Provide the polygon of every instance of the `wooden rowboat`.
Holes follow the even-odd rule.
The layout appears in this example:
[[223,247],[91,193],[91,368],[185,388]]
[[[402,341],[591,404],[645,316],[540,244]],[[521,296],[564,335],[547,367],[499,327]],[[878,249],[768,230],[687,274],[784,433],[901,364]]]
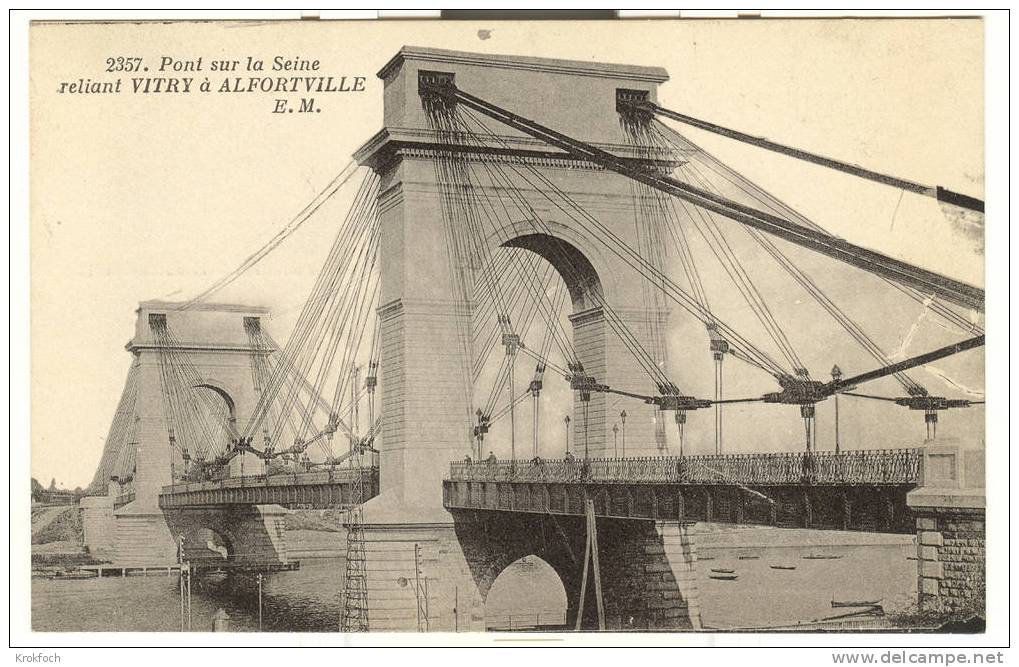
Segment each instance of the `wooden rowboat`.
[[65,571],[58,571],[54,573],[51,578],[54,579],[68,580],[77,579],[88,579],[97,578],[97,573],[83,570],[81,570],[67,572]]
[[880,599],[872,601],[837,601],[832,598],[831,603],[832,608],[842,608],[865,607],[879,607]]

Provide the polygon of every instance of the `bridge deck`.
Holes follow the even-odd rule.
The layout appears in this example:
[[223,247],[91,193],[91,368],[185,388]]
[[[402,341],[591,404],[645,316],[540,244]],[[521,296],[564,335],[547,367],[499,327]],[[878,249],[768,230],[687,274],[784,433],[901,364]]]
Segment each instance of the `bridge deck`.
[[[277,504],[287,507],[297,507],[319,509],[345,507],[351,504],[353,483],[359,471],[349,469],[337,469],[324,471],[238,477],[202,482],[183,483],[162,487],[158,503],[162,509],[240,504]],[[379,474],[377,467],[361,469],[365,497],[370,498],[378,494]]]
[[443,486],[444,507],[456,511],[500,511],[576,515],[583,515],[585,498],[594,500],[596,514],[603,517],[723,522],[887,532],[913,532],[904,497],[921,479],[922,449],[904,449],[808,454],[800,453],[615,459],[454,462]]

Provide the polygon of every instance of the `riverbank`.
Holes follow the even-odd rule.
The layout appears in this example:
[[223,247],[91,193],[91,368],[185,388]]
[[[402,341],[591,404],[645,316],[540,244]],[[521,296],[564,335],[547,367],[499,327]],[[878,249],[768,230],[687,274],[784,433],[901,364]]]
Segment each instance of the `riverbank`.
[[293,510],[286,518],[286,534],[288,558],[300,560],[319,558],[343,558],[346,552],[346,531],[342,524],[345,519],[346,513],[340,510]]
[[915,535],[907,535],[828,530],[817,530],[794,528],[782,528],[763,526],[737,526],[726,524],[698,523],[690,528],[698,552],[711,549],[740,547],[748,549],[772,547],[815,547],[819,549],[825,548],[871,546],[896,546],[915,545]]
[[[909,631],[898,620],[912,618],[908,613],[916,595],[916,545],[912,536],[700,523],[690,527],[698,559],[694,564],[704,627],[722,631],[757,630],[845,631],[862,630]],[[346,533],[342,526],[344,512],[299,510],[287,517],[288,558],[301,561],[300,571],[266,574],[264,583],[265,631],[335,631],[340,608],[340,590],[345,569]],[[32,623],[40,631],[179,631],[179,595],[175,577],[158,576],[80,580],[34,579],[32,583]],[[494,627],[533,623],[558,623],[565,613],[566,594],[558,575],[538,557],[534,556],[505,570],[492,585],[484,612]],[[253,577],[236,573],[219,582],[196,582],[192,624],[195,630],[209,630],[213,614],[221,607],[232,617],[232,631],[257,631],[257,584]],[[830,618],[845,610],[832,608],[831,600],[880,600],[886,617],[843,621]],[[82,558],[80,546],[67,539],[37,546],[37,557]],[[711,569],[733,570],[733,580],[713,579]],[[816,554],[839,556],[831,559],[810,559]]]
[[32,535],[31,558],[33,573],[45,573],[49,574],[70,570],[78,566],[96,564],[103,562],[93,558],[83,547],[83,530],[78,506],[72,505],[60,506],[38,506],[32,508],[31,531]]

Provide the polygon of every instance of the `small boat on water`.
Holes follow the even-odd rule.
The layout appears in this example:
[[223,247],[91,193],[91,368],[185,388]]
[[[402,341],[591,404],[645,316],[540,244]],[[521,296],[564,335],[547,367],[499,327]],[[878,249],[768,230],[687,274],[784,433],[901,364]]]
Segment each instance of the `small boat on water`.
[[709,557],[711,556],[706,557],[698,556],[697,559],[699,561],[706,561],[715,560],[715,557]]
[[885,616],[883,608],[879,605],[871,607],[867,608],[822,618],[821,621],[844,620],[869,618]]
[[832,608],[850,608],[861,607],[880,608],[880,603],[882,599],[879,599],[871,601],[837,601],[832,598],[831,603]]
[[801,559],[816,560],[824,560],[841,559],[843,556],[840,554],[821,554],[811,553],[811,554],[802,556]]
[[760,559],[760,556],[756,555],[742,555],[738,556],[739,561],[740,560],[755,560]]
[[717,568],[712,568],[711,571],[712,573],[731,574],[735,572],[733,569]]
[[793,565],[771,565],[770,568],[777,570],[795,570],[797,566]]
[[733,581],[738,579],[738,575],[734,574],[728,574],[719,573],[715,574],[710,574],[709,578],[716,580],[729,581]]
[[97,574],[96,572],[84,570],[77,570],[75,571],[57,571],[52,574],[51,578],[54,579],[66,580],[89,579],[96,578]]

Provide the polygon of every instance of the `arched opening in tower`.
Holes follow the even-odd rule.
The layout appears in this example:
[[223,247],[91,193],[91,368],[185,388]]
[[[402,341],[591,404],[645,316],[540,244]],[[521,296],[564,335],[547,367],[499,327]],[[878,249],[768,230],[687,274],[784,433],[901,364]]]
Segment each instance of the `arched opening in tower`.
[[234,409],[232,399],[221,389],[208,385],[198,385],[191,390],[196,394],[197,423],[204,425],[205,429],[204,436],[209,439],[208,445],[211,451],[224,451],[230,442],[232,436],[231,429]]
[[575,313],[594,307],[603,297],[603,293],[601,281],[594,267],[582,251],[572,244],[556,236],[542,233],[532,233],[518,236],[502,244],[506,248],[519,248],[531,251],[546,260],[557,272],[567,287]]
[[[604,370],[602,334],[596,323],[587,336],[579,336],[575,315],[591,308],[602,287],[593,266],[579,250],[561,239],[543,234],[526,234],[505,242],[491,252],[487,264],[474,273],[471,321],[471,386],[475,425],[472,451],[475,457],[504,459],[563,458],[569,451],[579,458],[583,449],[585,420],[582,408],[577,407],[568,376],[580,360],[593,374]],[[592,425],[601,422],[600,396],[595,396],[587,415]],[[599,437],[596,428],[588,429],[588,440],[593,442]]]
[[172,471],[175,479],[188,475],[203,479],[207,472],[201,465],[215,460],[217,456],[228,451],[237,435],[234,413],[234,401],[223,389],[209,384],[197,384],[186,389],[186,394],[175,403],[169,402],[175,447],[172,451]]

